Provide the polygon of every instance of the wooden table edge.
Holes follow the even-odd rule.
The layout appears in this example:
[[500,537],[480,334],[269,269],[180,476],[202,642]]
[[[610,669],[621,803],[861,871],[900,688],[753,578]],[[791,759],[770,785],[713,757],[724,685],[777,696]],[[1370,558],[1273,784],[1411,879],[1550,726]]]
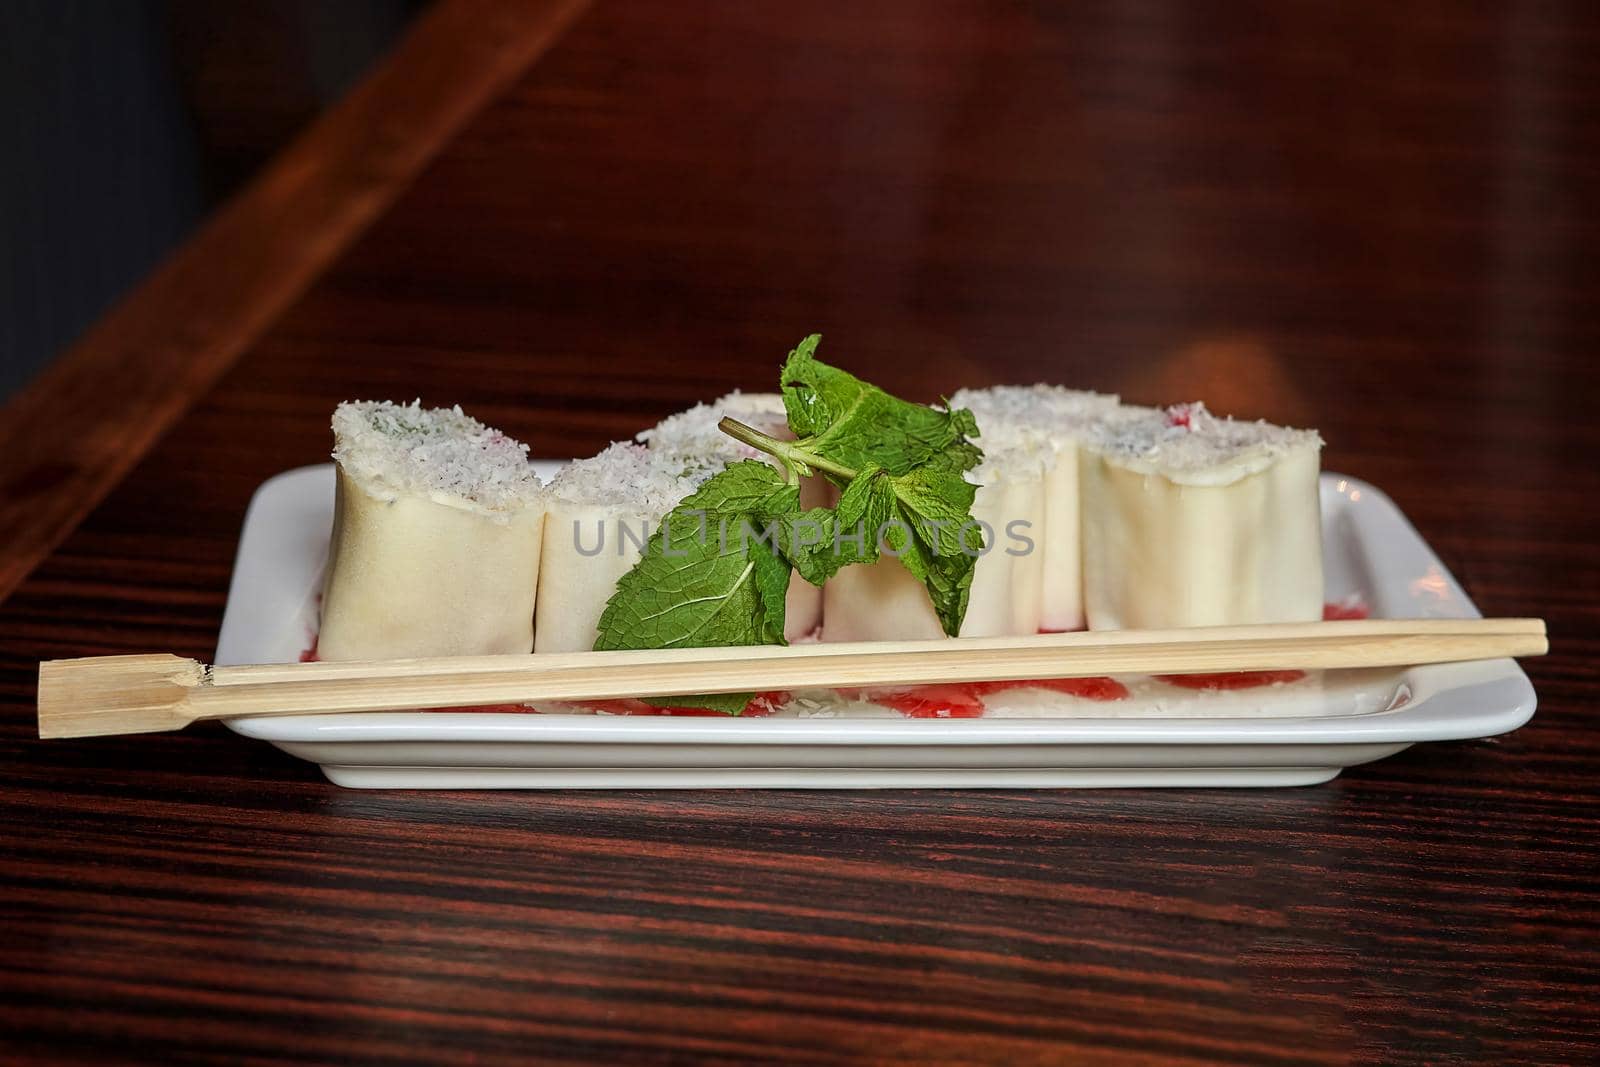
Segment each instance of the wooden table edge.
[[383,212],[466,123],[505,91],[553,45],[586,7],[590,0],[443,0],[418,18],[389,55],[78,340],[0,410],[0,595],[3,601],[117,484],[159,439]]

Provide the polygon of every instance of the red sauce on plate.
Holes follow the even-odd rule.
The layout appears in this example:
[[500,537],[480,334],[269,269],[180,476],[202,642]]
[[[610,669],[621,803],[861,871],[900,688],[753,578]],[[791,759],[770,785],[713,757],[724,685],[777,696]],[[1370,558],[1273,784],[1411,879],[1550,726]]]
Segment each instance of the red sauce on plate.
[[984,706],[981,697],[972,686],[955,684],[922,686],[890,691],[873,691],[863,694],[864,698],[911,718],[977,718],[984,714]]
[[1172,685],[1193,690],[1210,691],[1239,690],[1297,681],[1305,677],[1305,672],[1297,670],[1158,675],[1159,679]]
[[1359,620],[1368,618],[1371,610],[1357,597],[1351,597],[1339,602],[1325,603],[1323,611],[1323,619],[1328,621],[1339,620]]
[[1111,677],[1083,677],[1079,678],[1022,680],[977,683],[972,687],[980,694],[985,694],[1020,688],[1039,688],[1096,701],[1112,701],[1126,699],[1130,692],[1123,683]]
[[957,684],[943,684],[882,690],[841,691],[841,695],[855,696],[894,710],[909,718],[981,718],[986,712],[985,697],[995,693],[1024,688],[1044,689],[1095,701],[1112,701],[1127,698],[1128,690],[1120,681],[1106,677],[1023,680]]

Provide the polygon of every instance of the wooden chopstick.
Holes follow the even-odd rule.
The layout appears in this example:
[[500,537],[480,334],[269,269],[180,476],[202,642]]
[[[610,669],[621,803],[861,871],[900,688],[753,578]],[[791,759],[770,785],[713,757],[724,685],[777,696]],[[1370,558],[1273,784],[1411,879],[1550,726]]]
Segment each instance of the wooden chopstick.
[[465,657],[365,662],[274,664],[209,668],[195,660],[160,654],[46,661],[40,664],[39,736],[78,737],[178,729],[197,720],[256,715],[311,714],[788,689],[1044,679],[1126,674],[1191,673],[1399,666],[1540,655],[1548,650],[1544,621],[1537,618],[1474,620],[1360,620],[1143,631],[1086,632],[1002,638]]

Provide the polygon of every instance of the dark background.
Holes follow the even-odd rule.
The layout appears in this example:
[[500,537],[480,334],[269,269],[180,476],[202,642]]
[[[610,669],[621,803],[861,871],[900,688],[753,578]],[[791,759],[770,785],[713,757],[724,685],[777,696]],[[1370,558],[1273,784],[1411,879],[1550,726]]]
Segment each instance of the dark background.
[[0,7],[0,124],[7,156],[0,168],[0,400],[20,386],[49,358],[72,341],[292,136],[342,93],[392,42],[424,0],[224,0],[9,0]]

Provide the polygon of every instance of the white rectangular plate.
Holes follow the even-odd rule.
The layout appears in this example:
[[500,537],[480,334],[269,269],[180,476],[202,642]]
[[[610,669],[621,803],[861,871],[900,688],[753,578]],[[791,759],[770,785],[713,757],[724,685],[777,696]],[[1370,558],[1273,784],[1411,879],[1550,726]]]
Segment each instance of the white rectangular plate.
[[[230,728],[319,764],[330,780],[349,787],[500,788],[1283,786],[1322,783],[1346,767],[1378,759],[1422,741],[1484,737],[1515,729],[1532,717],[1534,690],[1515,661],[1501,660],[1385,672],[1333,672],[1298,683],[1230,694],[1149,695],[1152,687],[1135,687],[1140,699],[1109,704],[1026,692],[984,718],[788,717],[745,719],[420,712],[261,717],[230,721]],[[217,664],[293,662],[311,641],[333,503],[333,467],[325,465],[286,472],[260,486],[247,513],[217,652]],[[1459,586],[1391,501],[1369,484],[1325,473],[1321,487],[1328,601],[1359,597],[1377,617],[1457,618],[1479,614]]]

